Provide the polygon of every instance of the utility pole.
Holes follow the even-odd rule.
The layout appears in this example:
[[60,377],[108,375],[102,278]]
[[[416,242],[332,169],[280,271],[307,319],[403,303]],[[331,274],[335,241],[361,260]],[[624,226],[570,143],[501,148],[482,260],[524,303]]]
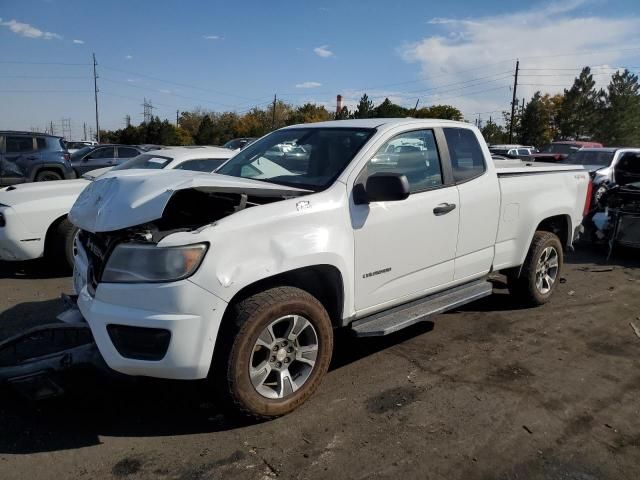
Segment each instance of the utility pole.
[[70,141],[71,139],[71,119],[69,118],[62,118],[61,122],[62,136],[66,139],[64,140]]
[[99,120],[98,99],[97,92],[98,94],[97,80],[98,76],[96,70],[97,63],[95,53],[93,53],[93,65],[94,87],[94,92],[95,110],[96,132],[96,141],[100,144],[100,135]]
[[176,127],[179,127],[179,112],[180,114],[179,110],[176,110]]
[[276,129],[275,128],[276,114],[276,110],[277,96],[278,95],[274,94],[273,106],[272,117],[272,130]]
[[87,141],[87,131],[86,122],[83,122],[83,140]]
[[54,135],[55,131],[54,130],[54,126],[53,121],[50,121],[50,132],[48,132],[52,135]]
[[124,119],[125,121],[125,127],[127,128],[131,126],[131,116],[128,114],[126,114]]
[[143,123],[147,124],[153,119],[152,111],[154,107],[152,105],[151,100],[147,100],[145,96],[142,106],[143,106]]
[[420,99],[418,98],[416,102],[415,106],[413,110],[412,116],[416,117],[414,116],[416,115],[419,102]]
[[517,90],[518,79],[519,65],[519,60],[517,60],[516,65],[513,92],[511,108],[511,113],[509,131],[509,143],[513,143],[513,130],[515,110],[517,102],[516,94]]

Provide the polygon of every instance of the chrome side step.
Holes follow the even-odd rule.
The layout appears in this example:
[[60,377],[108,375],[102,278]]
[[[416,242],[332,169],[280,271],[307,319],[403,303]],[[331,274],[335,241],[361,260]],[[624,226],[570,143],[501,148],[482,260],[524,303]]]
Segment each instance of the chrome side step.
[[355,321],[351,325],[351,329],[357,337],[363,337],[384,336],[428,319],[430,316],[450,310],[490,295],[492,291],[492,284],[486,278],[456,287],[446,291],[431,295]]

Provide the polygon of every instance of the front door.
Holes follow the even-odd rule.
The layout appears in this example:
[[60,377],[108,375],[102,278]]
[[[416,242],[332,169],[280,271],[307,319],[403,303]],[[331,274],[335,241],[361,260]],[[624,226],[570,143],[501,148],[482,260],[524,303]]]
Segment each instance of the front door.
[[365,205],[351,204],[351,219],[354,230],[355,252],[355,309],[360,312],[378,309],[435,291],[453,280],[459,217],[459,200],[457,188],[444,173],[433,129],[424,129],[399,134],[387,141],[368,162],[355,183],[365,183],[367,176],[379,171],[390,171],[406,175],[409,181],[411,194],[406,200],[391,202],[376,202]]

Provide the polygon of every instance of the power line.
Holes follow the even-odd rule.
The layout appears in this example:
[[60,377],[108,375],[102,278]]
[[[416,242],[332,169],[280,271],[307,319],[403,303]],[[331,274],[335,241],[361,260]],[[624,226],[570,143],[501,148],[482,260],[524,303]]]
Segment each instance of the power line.
[[35,75],[0,75],[0,78],[13,78],[36,79],[89,79],[85,76],[65,76]]
[[213,93],[219,95],[239,98],[243,100],[252,100],[251,98],[223,92],[210,89],[205,89],[201,87],[196,86],[162,79],[157,77],[152,76],[136,72],[129,71],[113,67],[104,66],[102,67],[106,69],[128,74],[138,76],[165,83],[183,87]]
[[125,82],[108,78],[103,77],[102,80],[109,82],[121,84],[128,87],[140,89],[148,91],[153,90],[157,92],[162,94],[195,101],[200,102],[214,104],[229,108],[234,108],[234,106],[220,102],[188,96],[183,95],[179,94],[173,92],[161,91],[157,89],[153,89],[140,85],[136,85],[129,82]]
[[13,64],[36,65],[50,65],[73,66],[90,66],[90,63],[76,63],[54,62],[38,62],[16,61],[0,61],[0,64]]

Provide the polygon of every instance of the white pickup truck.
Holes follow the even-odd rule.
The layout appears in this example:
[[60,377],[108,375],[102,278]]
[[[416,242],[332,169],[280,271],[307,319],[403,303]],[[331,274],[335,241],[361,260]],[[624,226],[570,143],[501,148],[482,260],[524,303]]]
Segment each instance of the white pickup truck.
[[[349,328],[358,336],[385,335],[442,312],[491,294],[490,272],[506,272],[510,290],[528,304],[546,303],[559,281],[564,252],[579,229],[590,183],[588,172],[581,167],[502,161],[497,169],[479,131],[469,124],[442,120],[370,119],[338,121],[294,126],[275,131],[245,148],[213,174],[130,170],[102,176],[82,191],[68,218],[80,227],[74,277],[78,306],[108,367],[125,374],[177,379],[212,379],[239,409],[256,417],[269,418],[291,412],[314,393],[330,365],[335,328]],[[283,143],[301,146],[309,154],[287,169],[265,154]]]

